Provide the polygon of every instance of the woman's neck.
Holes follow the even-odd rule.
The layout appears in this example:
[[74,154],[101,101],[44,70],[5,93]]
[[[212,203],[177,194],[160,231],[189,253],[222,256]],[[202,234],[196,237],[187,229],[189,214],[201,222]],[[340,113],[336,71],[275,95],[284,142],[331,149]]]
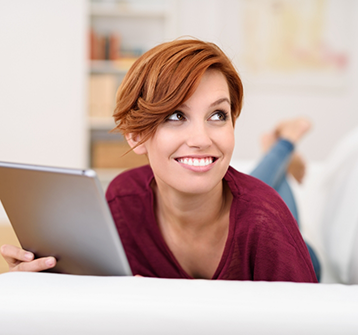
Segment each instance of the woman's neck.
[[227,214],[230,209],[232,199],[232,195],[226,183],[222,182],[209,193],[201,194],[185,194],[172,189],[168,187],[155,184],[152,186],[155,196],[155,211],[159,226],[168,225],[175,229],[184,230],[192,230],[199,231],[204,228],[207,228],[222,220],[220,219]]

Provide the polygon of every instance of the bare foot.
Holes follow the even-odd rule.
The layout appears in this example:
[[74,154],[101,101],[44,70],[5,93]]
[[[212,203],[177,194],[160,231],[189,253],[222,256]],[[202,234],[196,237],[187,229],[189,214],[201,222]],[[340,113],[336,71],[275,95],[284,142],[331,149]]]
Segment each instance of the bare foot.
[[303,158],[297,153],[293,153],[293,154],[290,161],[287,171],[289,173],[295,178],[297,182],[301,184],[305,175],[306,169],[306,164]]
[[263,152],[266,153],[272,146],[277,140],[277,136],[273,133],[264,133],[261,137],[261,147]]
[[[279,124],[273,132],[268,133],[264,133],[261,138],[261,145],[263,152],[267,152],[278,139],[278,138],[282,138],[290,141],[291,143],[296,144],[302,137],[311,127],[311,122],[304,118],[297,118],[290,120],[284,121]],[[290,162],[287,169],[287,173],[289,173],[301,184],[305,175],[306,169],[306,164],[302,156],[295,152],[292,155]]]
[[297,118],[290,120],[281,122],[276,128],[275,131],[276,136],[288,140],[294,144],[298,142],[305,133],[311,128],[311,124],[307,119],[303,118]]

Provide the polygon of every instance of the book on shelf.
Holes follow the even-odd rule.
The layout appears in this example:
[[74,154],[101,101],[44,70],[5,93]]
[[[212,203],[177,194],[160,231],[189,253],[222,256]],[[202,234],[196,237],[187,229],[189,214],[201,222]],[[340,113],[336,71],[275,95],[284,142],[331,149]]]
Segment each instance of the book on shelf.
[[96,33],[92,28],[89,33],[90,38],[90,60],[116,60],[120,58],[121,40],[120,34],[113,32],[104,35]]
[[105,118],[112,117],[115,105],[115,98],[117,87],[117,79],[114,75],[108,74],[91,74],[89,81],[89,117]]
[[115,33],[111,33],[108,37],[107,35],[108,45],[109,46],[105,49],[108,50],[108,54],[106,54],[107,58],[106,59],[112,60],[116,60],[120,58],[120,37],[119,35]]
[[121,33],[115,32],[110,32],[106,34],[102,34],[98,33],[92,28],[89,32],[89,45],[90,43],[89,52],[89,59],[93,61],[104,60],[110,61],[114,61],[114,62],[123,60],[124,61],[128,60],[132,61],[136,59],[142,55],[145,50],[140,47],[131,47],[129,48],[122,45]]

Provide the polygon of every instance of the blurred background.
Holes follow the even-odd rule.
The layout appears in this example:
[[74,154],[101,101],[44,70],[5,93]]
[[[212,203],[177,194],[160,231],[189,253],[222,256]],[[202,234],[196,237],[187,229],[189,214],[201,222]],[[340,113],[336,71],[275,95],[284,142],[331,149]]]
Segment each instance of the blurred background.
[[[322,261],[326,254],[322,237],[327,229],[327,217],[320,218],[327,188],[314,187],[321,175],[339,165],[328,159],[335,145],[349,132],[358,126],[358,13],[358,1],[354,0],[100,0],[0,0],[0,161],[5,161],[77,168],[95,168],[105,189],[114,176],[125,169],[146,163],[145,158],[131,154],[121,157],[128,148],[120,135],[108,132],[114,127],[112,116],[116,91],[127,70],[140,55],[157,44],[183,36],[190,36],[216,43],[223,49],[232,60],[243,80],[245,93],[242,113],[236,125],[236,145],[232,165],[244,171],[261,157],[260,136],[285,119],[304,116],[311,120],[313,127],[300,143],[298,149],[311,167],[315,164],[322,169],[308,175],[303,185],[296,186],[304,235],[318,251]],[[17,243],[13,231],[3,229],[0,233],[0,243]],[[8,227],[8,220],[0,202],[0,226]],[[0,273],[8,267],[0,256]],[[344,198],[338,192],[333,204]],[[347,176],[347,185],[355,186]],[[344,209],[345,215],[352,215]]]
[[128,149],[121,137],[107,132],[115,126],[111,117],[116,89],[133,61],[144,52],[159,43],[188,35],[218,44],[233,61],[243,80],[245,89],[244,107],[236,127],[236,147],[233,160],[257,160],[260,156],[260,134],[270,130],[281,120],[304,115],[313,121],[313,129],[300,144],[299,149],[309,162],[324,160],[337,141],[346,133],[358,125],[358,34],[358,2],[353,0],[119,0],[96,1],[76,0],[0,0],[0,160],[7,161],[80,168],[95,167],[105,181],[113,176],[113,171],[145,163],[143,159],[134,155],[121,158],[121,154]]

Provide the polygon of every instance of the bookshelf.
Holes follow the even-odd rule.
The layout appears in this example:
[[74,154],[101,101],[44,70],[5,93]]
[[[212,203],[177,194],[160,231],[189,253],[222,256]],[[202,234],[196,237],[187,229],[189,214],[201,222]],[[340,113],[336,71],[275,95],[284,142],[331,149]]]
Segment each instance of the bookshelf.
[[87,126],[89,134],[89,160],[88,165],[97,170],[105,179],[124,169],[146,164],[146,158],[137,156],[133,153],[122,156],[129,148],[123,138],[118,134],[109,132],[115,126],[112,116],[114,108],[115,96],[117,89],[129,68],[139,56],[151,48],[158,44],[176,37],[176,0],[134,0],[108,1],[89,1],[89,37],[90,41],[88,75],[88,119]]

